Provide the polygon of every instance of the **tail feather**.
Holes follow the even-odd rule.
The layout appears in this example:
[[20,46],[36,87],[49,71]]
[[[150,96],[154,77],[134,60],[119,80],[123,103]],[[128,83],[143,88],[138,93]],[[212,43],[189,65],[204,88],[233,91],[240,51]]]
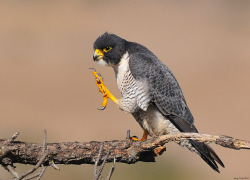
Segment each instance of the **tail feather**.
[[195,141],[194,140],[190,140],[191,143],[195,149],[199,152],[200,156],[211,168],[219,173],[220,173],[217,163],[214,161],[216,161],[223,167],[225,167],[223,163],[217,155],[212,148],[204,143]]
[[[202,142],[200,142],[193,140],[189,140],[189,141],[194,148],[198,151],[198,153],[203,160],[214,170],[218,172],[220,172],[217,164],[215,161],[216,161],[223,167],[225,167],[223,163],[211,147]],[[194,125],[193,124],[189,124],[186,120],[180,117],[171,114],[166,116],[166,119],[169,119],[175,126],[180,132],[189,132],[198,133],[198,131]],[[193,150],[191,149],[190,149],[191,151]]]
[[225,168],[225,166],[221,160],[212,148],[208,145],[207,144],[207,148],[209,149],[211,155],[215,160],[217,162],[224,168]]

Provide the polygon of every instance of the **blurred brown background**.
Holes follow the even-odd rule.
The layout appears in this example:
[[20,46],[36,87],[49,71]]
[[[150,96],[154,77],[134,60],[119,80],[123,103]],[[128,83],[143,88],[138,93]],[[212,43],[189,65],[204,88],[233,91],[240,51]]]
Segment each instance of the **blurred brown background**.
[[[125,1],[102,1],[90,0],[88,1],[0,1],[0,8],[0,138],[8,138],[17,131],[22,132],[18,139],[22,141],[41,143],[43,138],[43,129],[48,130],[48,142],[105,140],[124,139],[129,128],[133,135],[142,136],[142,130],[132,116],[121,111],[110,101],[106,110],[101,112],[95,109],[101,106],[102,98],[96,86],[89,67],[95,67],[105,78],[106,85],[116,96],[120,97],[116,84],[113,69],[96,65],[92,60],[93,48],[93,43],[97,37],[106,31],[114,33],[128,40],[138,42],[146,46],[156,54],[162,61],[170,67],[179,81],[189,106],[196,120],[196,125],[200,132],[212,134],[223,134],[250,140],[249,126],[250,98],[250,1]],[[198,156],[170,142],[167,147],[167,152],[157,158],[157,163],[136,163],[135,165],[117,164],[113,179],[125,180],[130,179],[205,179],[228,180],[240,177],[250,177],[250,152],[245,150],[236,151],[212,145],[227,167],[219,174],[210,169]],[[43,179],[93,179],[93,169],[92,165],[70,166],[60,165],[60,172],[49,167]],[[0,167],[0,177],[5,179],[11,176]],[[18,170],[23,172],[31,166],[18,165]],[[105,168],[105,176],[109,170],[110,165]]]

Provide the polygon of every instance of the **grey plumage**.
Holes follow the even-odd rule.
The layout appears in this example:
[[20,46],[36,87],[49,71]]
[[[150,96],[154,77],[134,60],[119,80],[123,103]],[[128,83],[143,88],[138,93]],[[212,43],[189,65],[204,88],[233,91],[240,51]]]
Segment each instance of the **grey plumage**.
[[[148,131],[151,136],[158,136],[171,133],[186,132],[198,132],[194,124],[194,119],[188,107],[180,87],[175,77],[168,67],[161,62],[152,52],[145,47],[137,43],[127,41],[113,34],[106,33],[97,39],[94,45],[94,49],[101,49],[109,46],[113,49],[105,55],[102,59],[107,65],[113,67],[116,75],[118,87],[123,97],[118,102],[120,108],[125,111],[131,113],[143,129]],[[206,163],[215,170],[219,172],[218,167],[215,161],[224,167],[224,165],[217,155],[209,146],[199,142],[191,140],[187,140],[180,142],[180,145],[187,147],[190,150],[199,154]]]

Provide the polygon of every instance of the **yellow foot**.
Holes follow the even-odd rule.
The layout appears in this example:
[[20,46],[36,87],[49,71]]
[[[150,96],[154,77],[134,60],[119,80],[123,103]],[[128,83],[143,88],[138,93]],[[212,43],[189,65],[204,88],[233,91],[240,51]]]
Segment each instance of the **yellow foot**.
[[95,69],[93,68],[89,68],[93,70],[93,74],[95,78],[96,82],[97,87],[98,85],[99,91],[100,92],[102,93],[104,98],[102,104],[102,108],[100,109],[97,110],[104,110],[106,108],[107,104],[107,102],[108,98],[109,98],[117,104],[117,100],[111,93],[104,84],[103,81],[103,76],[102,78],[101,74],[97,73]]
[[162,146],[158,147],[154,149],[154,153],[157,155],[161,155],[165,150],[166,152],[166,147],[165,146]]
[[137,137],[133,136],[130,138],[131,140],[136,141],[143,141],[147,140],[148,132],[147,130],[144,130],[142,138],[139,140]]

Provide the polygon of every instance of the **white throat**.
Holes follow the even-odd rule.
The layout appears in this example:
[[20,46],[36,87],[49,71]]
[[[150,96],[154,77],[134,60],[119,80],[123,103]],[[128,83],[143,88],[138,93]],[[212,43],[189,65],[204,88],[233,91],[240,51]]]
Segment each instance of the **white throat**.
[[128,52],[126,52],[122,57],[120,61],[117,65],[113,66],[113,68],[115,72],[116,78],[119,78],[116,76],[124,74],[124,72],[128,70],[129,66],[128,68],[129,56]]
[[110,65],[103,60],[104,59],[99,59],[97,62],[98,65],[107,66],[108,66]]

